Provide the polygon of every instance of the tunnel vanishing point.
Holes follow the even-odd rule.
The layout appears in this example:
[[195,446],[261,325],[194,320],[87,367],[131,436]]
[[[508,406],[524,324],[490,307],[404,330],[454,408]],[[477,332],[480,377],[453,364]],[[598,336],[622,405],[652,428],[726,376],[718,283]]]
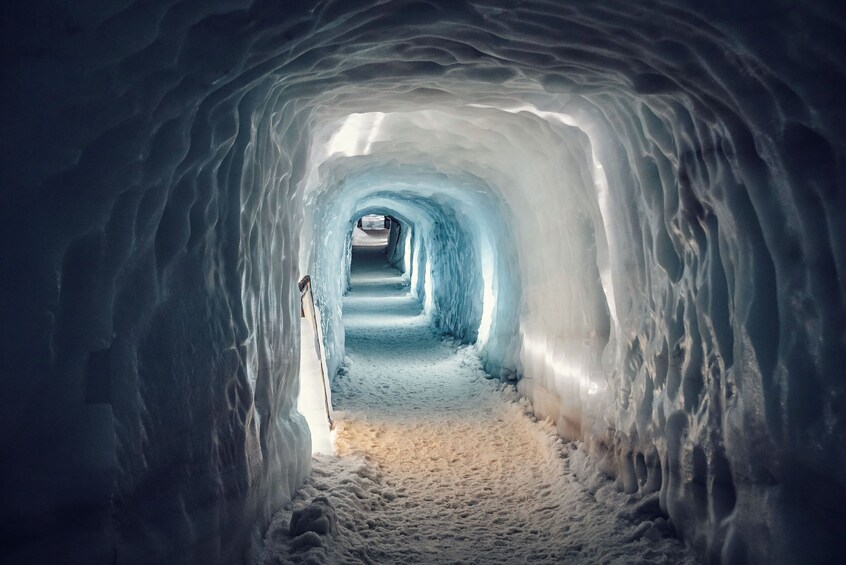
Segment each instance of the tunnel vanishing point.
[[5,1],[3,9],[0,354],[0,560],[11,563],[252,563],[258,557],[271,516],[301,485],[311,468],[310,431],[297,410],[300,305],[297,282],[308,273],[321,317],[327,367],[332,375],[345,360],[341,300],[347,286],[352,223],[366,213],[389,215],[402,225],[412,282],[438,330],[474,346],[490,375],[516,384],[540,418],[552,418],[562,438],[580,441],[619,488],[637,497],[659,493],[660,506],[687,545],[709,563],[835,563],[846,551],[846,5],[836,0],[595,0],[387,0],[383,1],[141,0],[54,2]]

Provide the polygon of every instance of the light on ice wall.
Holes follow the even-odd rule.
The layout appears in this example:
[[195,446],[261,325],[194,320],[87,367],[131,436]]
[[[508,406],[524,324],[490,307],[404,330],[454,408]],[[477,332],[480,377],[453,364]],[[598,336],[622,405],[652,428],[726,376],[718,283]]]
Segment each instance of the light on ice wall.
[[303,307],[305,314],[301,319],[301,335],[299,389],[297,405],[297,411],[305,417],[310,431],[312,453],[332,454],[334,450],[330,429],[329,412],[331,408],[331,402],[329,397],[328,382],[324,375],[325,368],[322,363],[317,350],[318,344],[314,329],[314,313],[312,309],[310,291],[304,300]]
[[412,231],[410,227],[406,225],[404,232],[404,245],[403,268],[403,277],[407,280],[409,279],[412,268]]
[[[420,283],[421,270],[423,269],[422,265],[418,268],[413,268],[411,273],[410,282],[410,293],[416,298],[420,299],[420,294],[418,290]],[[422,243],[419,237],[415,237],[412,248],[415,259],[421,257],[421,251]]]
[[434,307],[434,287],[432,277],[432,271],[431,260],[427,258],[424,270],[424,314],[428,316],[432,314]]
[[478,333],[477,344],[477,348],[483,348],[487,343],[490,335],[490,331],[497,299],[494,287],[494,263],[493,252],[490,245],[486,237],[482,245],[481,263],[484,293],[483,294],[483,309]]
[[366,155],[370,153],[372,144],[379,134],[379,129],[385,115],[379,111],[369,113],[360,113],[348,115],[342,126],[333,134],[327,146],[327,152],[329,156],[336,154],[347,156]]

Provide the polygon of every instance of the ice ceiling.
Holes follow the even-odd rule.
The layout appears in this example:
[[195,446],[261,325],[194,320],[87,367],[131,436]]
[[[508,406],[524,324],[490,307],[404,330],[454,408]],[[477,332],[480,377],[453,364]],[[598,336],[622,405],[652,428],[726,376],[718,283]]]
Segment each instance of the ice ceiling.
[[226,562],[254,559],[272,511],[287,500],[309,471],[309,431],[295,410],[300,274],[313,274],[333,369],[344,360],[340,305],[351,222],[366,212],[390,213],[412,229],[416,274],[412,284],[440,329],[477,344],[489,371],[504,378],[520,377],[519,390],[570,439],[582,439],[627,493],[660,492],[660,503],[685,538],[706,557],[730,563],[827,559],[837,554],[846,518],[844,267],[844,16],[837,2],[535,1],[509,3],[478,1],[293,2],[237,0],[195,3],[159,1],[20,3],[4,7],[2,268],[3,368],[0,421],[4,549],[18,561],[73,556],[84,562],[123,560]]

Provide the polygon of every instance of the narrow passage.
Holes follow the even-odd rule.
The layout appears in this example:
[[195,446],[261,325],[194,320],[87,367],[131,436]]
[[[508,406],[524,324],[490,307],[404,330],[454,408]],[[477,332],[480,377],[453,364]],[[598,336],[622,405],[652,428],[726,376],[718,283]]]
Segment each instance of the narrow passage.
[[658,514],[657,494],[644,501],[633,501],[593,467],[580,445],[559,440],[551,423],[535,421],[526,402],[519,400],[513,388],[488,379],[471,347],[459,346],[437,335],[422,315],[419,303],[408,295],[398,272],[387,265],[379,248],[357,248],[353,260],[352,290],[345,301],[344,315],[348,364],[332,386],[336,411],[337,457],[315,456],[312,476],[298,494],[292,507],[276,515],[266,539],[265,563],[694,563],[681,542],[670,536],[670,527]]

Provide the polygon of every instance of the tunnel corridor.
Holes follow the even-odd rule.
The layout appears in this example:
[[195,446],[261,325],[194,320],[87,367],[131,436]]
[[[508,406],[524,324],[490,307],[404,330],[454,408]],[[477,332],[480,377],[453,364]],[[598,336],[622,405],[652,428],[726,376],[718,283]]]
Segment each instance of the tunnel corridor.
[[[0,159],[0,562],[112,564],[305,562],[436,561],[440,558],[515,561],[686,561],[731,564],[834,564],[846,551],[846,115],[846,4],[840,0],[207,0],[34,0],[3,5]],[[369,252],[359,250],[363,233],[379,231]],[[436,515],[455,527],[436,528]]]
[[590,466],[586,451],[577,444],[561,442],[551,421],[533,419],[530,404],[519,398],[513,385],[503,385],[486,373],[471,347],[442,336],[431,324],[399,271],[387,262],[385,234],[375,231],[359,233],[352,250],[351,291],[343,298],[347,361],[333,386],[337,458],[318,455],[309,478],[291,508],[276,515],[268,532],[261,563],[578,563],[696,563],[659,511],[657,496],[635,502],[615,488],[613,482]]

